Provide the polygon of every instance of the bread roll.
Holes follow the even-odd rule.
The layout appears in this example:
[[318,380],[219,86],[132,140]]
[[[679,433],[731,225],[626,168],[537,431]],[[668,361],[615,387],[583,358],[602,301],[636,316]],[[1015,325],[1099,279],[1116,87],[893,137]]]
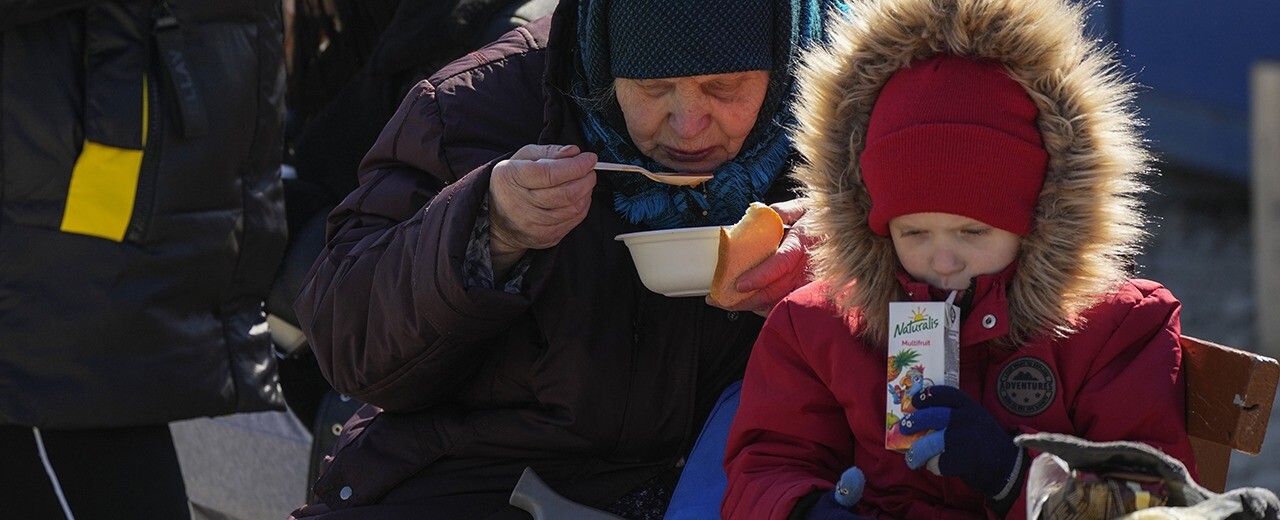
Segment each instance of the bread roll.
[[750,297],[758,291],[740,292],[735,289],[737,278],[744,272],[756,266],[775,253],[782,240],[784,231],[783,223],[779,215],[770,207],[758,202],[752,202],[742,219],[729,229],[721,228],[719,241],[717,262],[712,281],[710,296],[717,305],[723,307],[731,307]]

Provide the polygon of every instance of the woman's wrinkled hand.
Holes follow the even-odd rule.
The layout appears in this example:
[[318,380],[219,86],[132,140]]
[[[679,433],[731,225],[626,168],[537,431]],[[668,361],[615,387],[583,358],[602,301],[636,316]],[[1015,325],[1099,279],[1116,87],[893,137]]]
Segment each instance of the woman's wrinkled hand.
[[[791,226],[776,252],[757,266],[744,272],[736,281],[736,289],[740,292],[759,291],[735,306],[725,308],[725,310],[748,311],[764,316],[786,295],[809,282],[808,251],[818,240],[807,233],[805,216],[807,199],[797,199],[770,205],[779,215],[785,225]],[[708,296],[707,301],[708,305],[715,305]]]
[[598,159],[594,153],[583,153],[576,145],[526,145],[509,158],[494,165],[488,192],[490,208],[490,249],[495,273],[504,272],[529,249],[546,249],[556,245],[585,218],[591,203],[591,194],[596,182],[595,165]]

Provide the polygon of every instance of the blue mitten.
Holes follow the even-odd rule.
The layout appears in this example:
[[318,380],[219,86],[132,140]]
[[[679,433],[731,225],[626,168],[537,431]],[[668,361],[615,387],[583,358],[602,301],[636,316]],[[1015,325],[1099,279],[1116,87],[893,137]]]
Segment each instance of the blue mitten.
[[919,410],[902,418],[900,430],[904,435],[930,430],[935,430],[916,441],[905,455],[908,466],[915,470],[928,463],[929,469],[940,475],[959,478],[971,487],[996,500],[1001,500],[1007,497],[1021,469],[1022,451],[987,411],[960,389],[942,384],[924,388],[913,400],[913,405]]
[[860,500],[864,487],[865,478],[862,472],[856,467],[851,467],[842,474],[840,479],[836,484],[836,489],[831,492],[825,492],[805,514],[804,520],[855,520],[865,518],[852,512],[851,507]]
[[835,494],[831,492],[826,492],[821,497],[805,515],[803,520],[869,520],[868,518],[854,513],[848,508],[837,503],[835,498]]
[[854,466],[842,473],[841,477],[837,483],[834,491],[835,501],[845,507],[852,507],[860,500],[865,486],[865,477],[861,470]]

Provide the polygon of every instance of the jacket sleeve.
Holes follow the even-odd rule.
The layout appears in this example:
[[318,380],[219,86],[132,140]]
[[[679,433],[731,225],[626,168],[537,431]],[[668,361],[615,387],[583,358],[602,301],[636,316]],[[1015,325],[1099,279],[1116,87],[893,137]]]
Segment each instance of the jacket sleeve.
[[791,306],[785,301],[770,315],[753,349],[745,375],[740,406],[729,434],[725,459],[728,486],[721,510],[722,518],[747,519],[785,519],[804,496],[816,491],[833,489],[840,473],[854,464],[850,431],[844,410],[808,361],[795,332]]
[[1147,443],[1182,461],[1194,477],[1196,468],[1185,424],[1186,407],[1185,384],[1180,345],[1180,303],[1167,289],[1152,282],[1129,283],[1107,306],[1113,308],[1105,318],[1093,318],[1097,323],[1089,327],[1102,325],[1110,334],[1095,355],[1087,378],[1079,388],[1071,418],[1079,436],[1094,441],[1129,440]]
[[362,164],[361,185],[330,214],[328,239],[294,306],[327,379],[340,392],[391,411],[404,411],[426,408],[448,399],[484,360],[486,341],[497,335],[528,306],[546,272],[543,252],[537,252],[525,277],[523,294],[509,294],[500,289],[466,288],[463,273],[466,249],[494,165],[508,150],[490,140],[490,150],[472,141],[463,153],[488,158],[488,162],[446,185],[441,179],[453,178],[444,150],[442,109],[432,84],[424,81],[411,91]]
[[[1084,379],[1078,387],[1070,413],[1076,436],[1096,442],[1121,440],[1143,442],[1159,449],[1182,462],[1193,477],[1197,476],[1196,464],[1186,429],[1185,377],[1182,370],[1181,349],[1178,342],[1180,335],[1180,303],[1167,289],[1152,282],[1139,281],[1125,285],[1113,298],[1093,310],[1081,335],[1086,337],[1076,345],[1096,345]],[[1020,518],[1026,513],[1026,485],[1008,513],[1012,518]],[[1024,475],[1037,452],[1027,452],[1023,467]],[[1019,433],[1037,433],[1031,428],[1021,428]],[[989,518],[1001,517],[989,512]]]

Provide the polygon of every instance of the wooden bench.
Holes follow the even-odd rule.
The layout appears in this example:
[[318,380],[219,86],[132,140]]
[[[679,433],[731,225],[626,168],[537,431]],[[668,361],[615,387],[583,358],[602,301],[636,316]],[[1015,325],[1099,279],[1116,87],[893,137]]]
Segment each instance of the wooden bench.
[[1274,359],[1184,335],[1180,340],[1187,387],[1187,426],[1197,461],[1200,484],[1216,493],[1224,490],[1232,450],[1254,455],[1258,455],[1265,436],[1280,375],[1280,364]]

